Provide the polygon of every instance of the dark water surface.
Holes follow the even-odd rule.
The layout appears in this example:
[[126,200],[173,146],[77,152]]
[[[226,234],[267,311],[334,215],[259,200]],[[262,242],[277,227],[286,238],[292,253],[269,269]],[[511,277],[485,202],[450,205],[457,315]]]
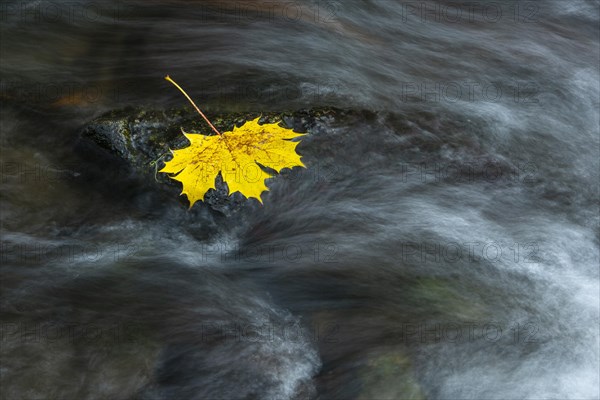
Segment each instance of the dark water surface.
[[[2,315],[1,399],[538,399],[594,399],[599,397],[598,173],[599,169],[599,5],[593,0],[469,3],[373,1],[221,2],[152,0],[121,3],[21,1],[2,2],[1,55],[2,87]],[[108,110],[132,105],[159,108],[184,105],[185,99],[162,78],[168,72],[209,112],[285,110],[324,106],[374,111],[364,122],[348,124],[334,122],[304,138],[306,172],[270,181],[264,207],[253,204],[237,219],[218,218],[211,227],[197,221],[208,211],[199,203],[191,214],[178,200],[159,202],[153,188],[116,168],[82,160],[75,147],[82,125]]]

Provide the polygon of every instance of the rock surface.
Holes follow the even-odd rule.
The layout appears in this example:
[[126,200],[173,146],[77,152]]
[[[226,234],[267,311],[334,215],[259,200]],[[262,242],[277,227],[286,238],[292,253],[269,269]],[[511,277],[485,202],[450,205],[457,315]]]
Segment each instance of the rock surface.
[[[169,149],[178,149],[188,146],[187,140],[181,133],[181,129],[192,133],[213,134],[210,128],[195,111],[188,108],[163,111],[127,108],[120,110],[112,111],[90,122],[82,131],[82,139],[91,141],[112,155],[122,160],[140,177],[149,181],[155,180],[166,190],[182,189],[180,183],[170,179],[166,174],[158,173],[170,155]],[[261,123],[280,123],[298,132],[317,134],[324,129],[324,124],[336,118],[344,117],[354,113],[331,108],[279,113],[250,113],[210,114],[206,115],[220,132],[230,131],[235,126],[240,126],[246,121],[261,116]],[[212,190],[207,193],[205,203],[213,209],[228,215],[237,211],[246,199],[238,193],[228,197],[226,188],[219,176],[216,190]],[[187,200],[182,195],[182,202],[187,204]]]

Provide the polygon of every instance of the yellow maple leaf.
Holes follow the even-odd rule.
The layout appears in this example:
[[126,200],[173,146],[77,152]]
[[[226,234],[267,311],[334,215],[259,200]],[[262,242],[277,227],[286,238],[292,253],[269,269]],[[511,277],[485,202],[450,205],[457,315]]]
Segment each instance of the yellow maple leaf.
[[173,157],[159,172],[171,174],[171,178],[182,183],[183,187],[182,195],[186,195],[190,203],[190,209],[196,201],[202,200],[209,189],[215,189],[215,181],[219,173],[228,186],[230,194],[238,191],[248,198],[255,198],[262,203],[261,192],[269,190],[264,181],[273,175],[263,170],[260,165],[279,172],[284,168],[305,167],[296,151],[298,143],[289,140],[303,135],[275,124],[258,124],[259,118],[247,122],[240,127],[234,127],[232,131],[220,133],[209,121],[180,86],[167,76],[167,80],[175,85],[188,99],[200,114],[217,134],[213,136],[182,132],[189,141],[191,146],[177,150],[171,150]]

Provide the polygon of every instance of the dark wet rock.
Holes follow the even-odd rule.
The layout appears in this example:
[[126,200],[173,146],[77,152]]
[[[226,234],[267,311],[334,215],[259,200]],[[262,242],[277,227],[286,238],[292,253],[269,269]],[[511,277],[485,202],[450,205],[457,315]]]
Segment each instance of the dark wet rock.
[[[164,189],[172,191],[175,196],[181,191],[181,184],[169,178],[166,174],[158,173],[170,155],[169,149],[185,148],[188,144],[180,130],[209,135],[214,134],[210,128],[196,112],[188,108],[163,111],[127,108],[120,110],[112,111],[90,122],[82,131],[83,141],[90,141],[103,150],[123,162],[135,174],[149,182],[154,181]],[[326,124],[337,118],[349,116],[352,112],[329,108],[288,112],[209,114],[207,116],[220,132],[230,131],[235,126],[241,126],[246,121],[261,116],[261,123],[277,123],[302,133],[309,132],[316,135],[323,134]],[[238,193],[228,196],[226,188],[219,176],[216,190],[211,190],[206,194],[205,202],[210,208],[229,216],[243,208],[248,201]],[[187,200],[182,196],[181,201],[187,205]]]

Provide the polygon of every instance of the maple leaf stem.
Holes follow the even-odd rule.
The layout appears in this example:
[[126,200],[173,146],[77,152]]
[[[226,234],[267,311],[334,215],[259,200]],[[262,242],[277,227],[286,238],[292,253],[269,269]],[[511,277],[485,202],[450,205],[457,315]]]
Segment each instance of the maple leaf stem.
[[213,130],[214,131],[220,136],[221,136],[221,134],[208,119],[203,113],[189,96],[175,81],[171,79],[169,75],[168,75],[164,78],[171,83],[181,91],[194,107],[199,114],[200,114]]

